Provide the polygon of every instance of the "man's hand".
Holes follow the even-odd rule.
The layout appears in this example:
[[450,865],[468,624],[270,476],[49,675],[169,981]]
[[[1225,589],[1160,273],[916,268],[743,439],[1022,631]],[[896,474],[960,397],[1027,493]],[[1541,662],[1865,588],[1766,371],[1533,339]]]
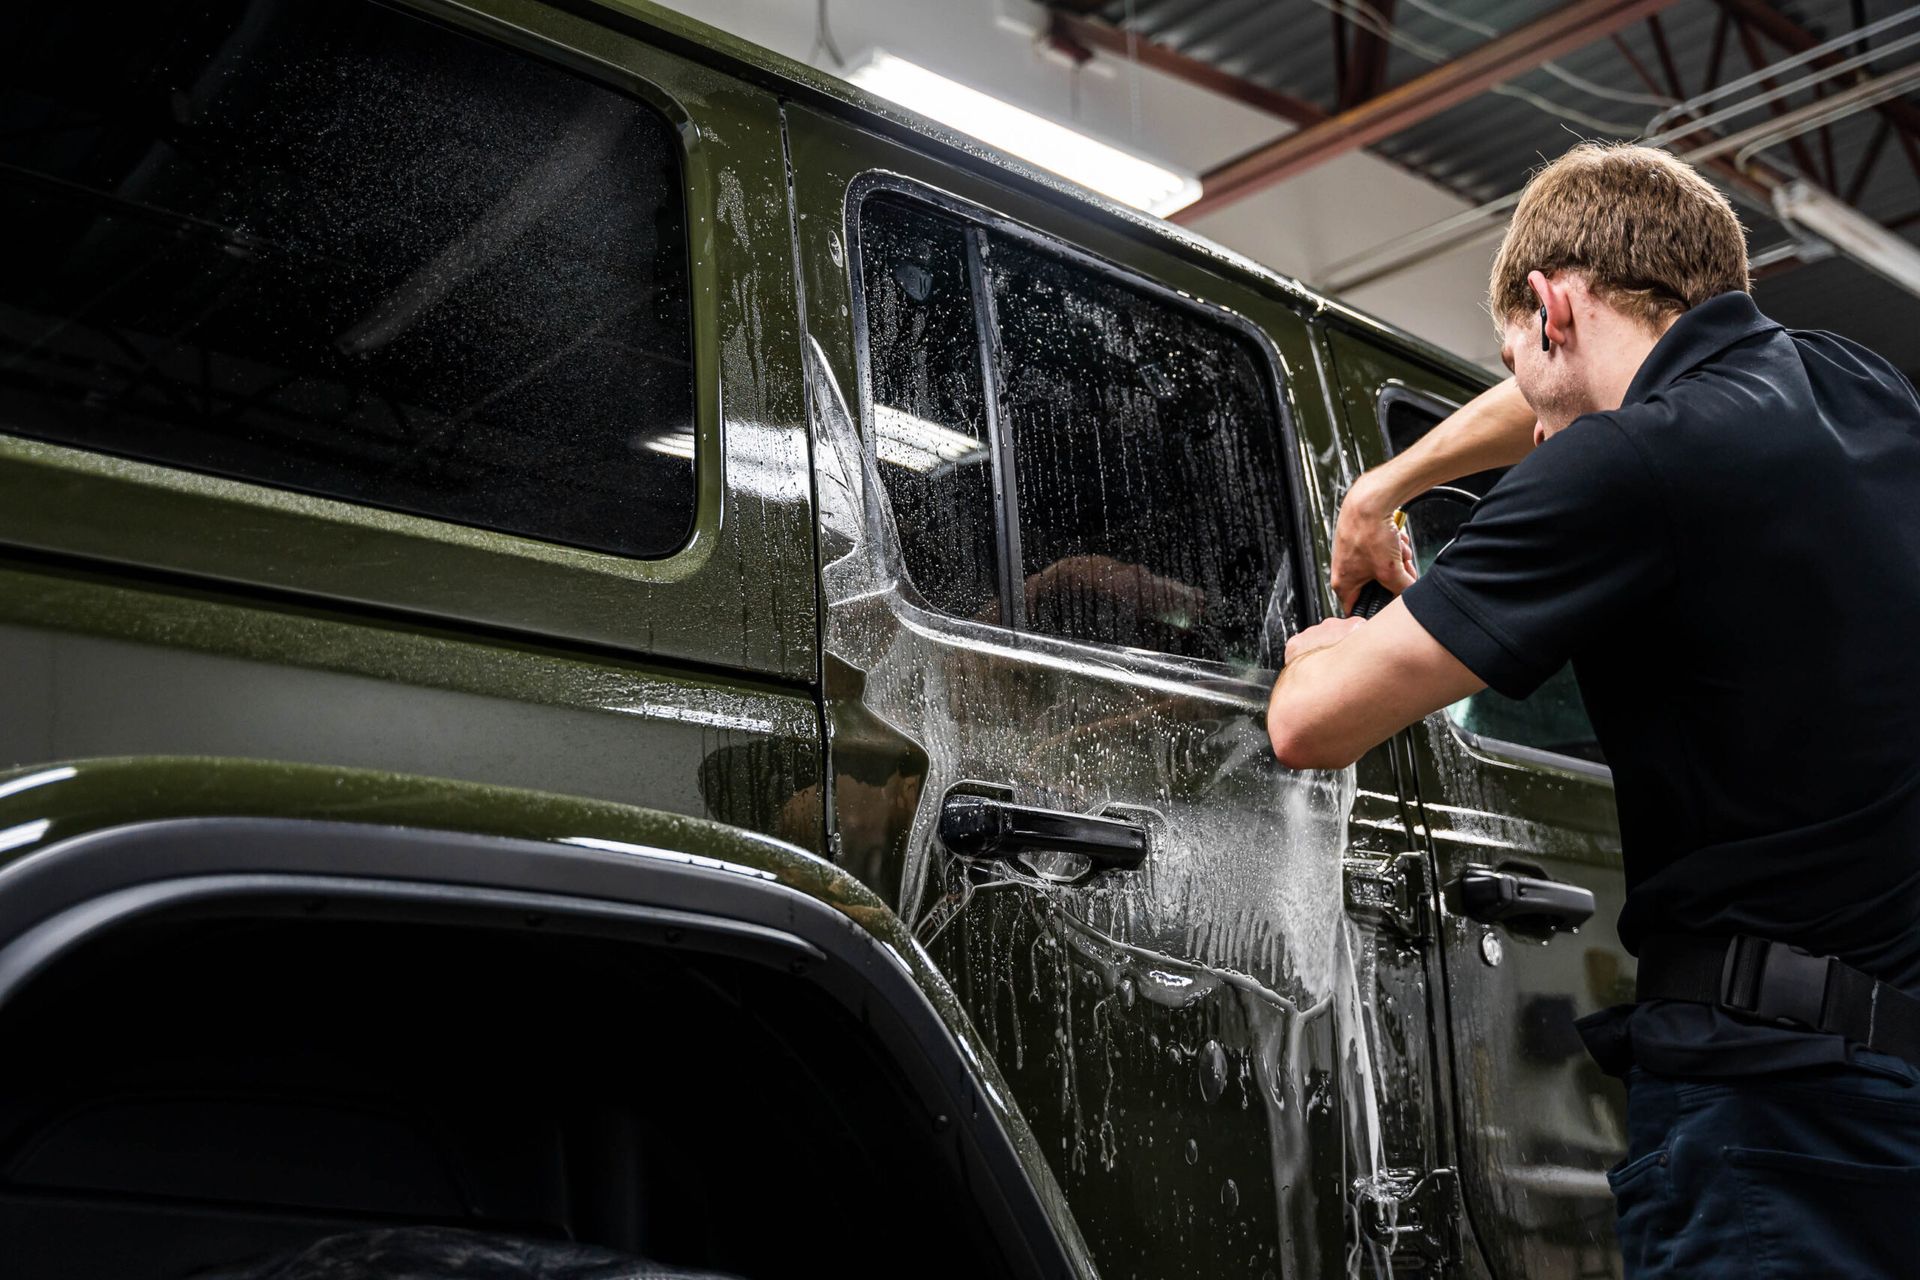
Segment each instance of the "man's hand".
[[1308,654],[1334,645],[1365,624],[1366,619],[1350,618],[1330,618],[1300,632],[1287,642],[1285,653],[1285,664],[1290,667]]
[[1390,523],[1394,509],[1430,488],[1476,472],[1516,464],[1534,445],[1535,415],[1511,378],[1485,391],[1430,430],[1420,440],[1389,461],[1363,474],[1344,497],[1336,530],[1331,569],[1331,584],[1344,612],[1367,581],[1377,580],[1398,595],[1413,579]]
[[1368,582],[1377,581],[1397,596],[1416,579],[1412,543],[1393,521],[1394,505],[1381,502],[1381,491],[1364,476],[1351,489],[1342,504],[1336,528],[1332,556],[1331,584],[1343,612],[1350,612],[1357,594]]

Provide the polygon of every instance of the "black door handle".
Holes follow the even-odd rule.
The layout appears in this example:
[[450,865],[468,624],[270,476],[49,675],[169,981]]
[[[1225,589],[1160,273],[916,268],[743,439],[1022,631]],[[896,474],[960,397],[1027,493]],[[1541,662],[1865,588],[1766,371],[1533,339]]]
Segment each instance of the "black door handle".
[[1574,884],[1481,867],[1469,867],[1456,881],[1463,914],[1479,922],[1525,921],[1542,923],[1557,929],[1572,929],[1588,920],[1597,910],[1593,893]]
[[1140,868],[1148,852],[1148,830],[1138,822],[1024,806],[986,796],[959,794],[948,796],[941,807],[939,838],[953,853],[972,858],[1003,858],[1026,852],[1049,851],[1076,853],[1088,857],[1095,868],[1130,870]]

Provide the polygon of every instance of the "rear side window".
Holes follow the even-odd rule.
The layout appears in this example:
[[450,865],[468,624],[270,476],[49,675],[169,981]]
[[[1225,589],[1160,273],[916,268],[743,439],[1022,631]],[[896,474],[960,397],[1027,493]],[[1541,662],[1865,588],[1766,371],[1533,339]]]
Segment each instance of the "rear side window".
[[1160,295],[1114,272],[888,192],[862,204],[860,227],[872,447],[890,499],[909,575],[929,603],[948,612],[1077,640],[1252,666],[1276,666],[1280,644],[1296,624],[1284,434],[1268,359],[1252,337],[1201,308]]
[[[1459,728],[1475,736],[1600,763],[1605,762],[1570,665],[1559,670],[1526,699],[1516,700],[1487,688],[1450,707],[1447,714]],[[1472,513],[1472,505],[1462,501],[1439,499],[1421,502],[1409,512],[1409,535],[1414,544],[1418,569],[1424,572]],[[1391,451],[1395,454],[1412,445],[1444,417],[1446,410],[1420,398],[1392,390],[1381,402],[1381,420]],[[1451,486],[1482,497],[1505,472],[1496,469],[1465,477]]]
[[0,430],[609,552],[658,557],[684,543],[694,518],[693,417],[687,251],[677,133],[658,111],[596,82],[450,28],[363,0],[161,0],[111,9],[10,5],[0,24],[0,192],[10,233],[0,243]]

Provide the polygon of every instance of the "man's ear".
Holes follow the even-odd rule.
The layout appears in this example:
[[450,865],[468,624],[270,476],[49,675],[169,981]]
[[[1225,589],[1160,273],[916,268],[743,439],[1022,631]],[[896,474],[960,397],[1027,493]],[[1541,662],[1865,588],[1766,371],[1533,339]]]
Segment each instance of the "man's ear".
[[1540,305],[1546,308],[1546,336],[1556,346],[1564,345],[1572,338],[1573,310],[1571,292],[1566,283],[1552,281],[1543,272],[1536,270],[1528,274],[1527,280]]

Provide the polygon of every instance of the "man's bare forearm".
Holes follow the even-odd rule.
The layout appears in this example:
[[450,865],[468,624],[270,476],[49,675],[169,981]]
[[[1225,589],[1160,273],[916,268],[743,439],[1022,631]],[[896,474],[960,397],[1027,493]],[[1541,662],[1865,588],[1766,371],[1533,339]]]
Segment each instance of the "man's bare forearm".
[[1473,399],[1428,432],[1421,440],[1385,464],[1370,470],[1362,480],[1370,506],[1390,510],[1428,489],[1486,469],[1509,466],[1521,460],[1531,450],[1536,417],[1511,377]]

